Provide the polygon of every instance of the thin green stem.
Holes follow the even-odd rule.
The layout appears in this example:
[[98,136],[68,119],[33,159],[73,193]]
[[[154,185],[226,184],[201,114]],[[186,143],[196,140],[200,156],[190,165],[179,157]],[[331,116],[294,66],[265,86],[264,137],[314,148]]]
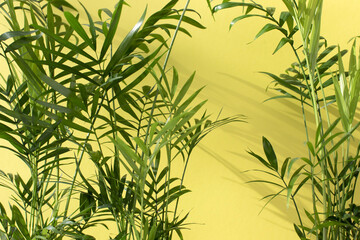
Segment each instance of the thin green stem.
[[[312,183],[311,186],[312,192],[313,210],[316,215],[317,213],[316,203],[315,194],[315,188],[314,169],[312,164],[310,171]],[[301,105],[303,120],[305,129],[305,133],[307,142],[309,142],[309,135],[308,130],[306,117],[304,105],[304,98],[302,94],[301,97]],[[304,80],[307,86],[307,89],[310,89],[307,80],[305,70],[301,63],[301,61],[297,52],[292,43],[291,46],[299,64],[299,66],[302,72]],[[308,152],[309,160],[312,161],[312,156],[310,151],[308,148]],[[321,224],[319,223],[317,223],[317,219],[315,216],[315,220],[317,224]],[[301,91],[305,92],[305,88]],[[316,234],[318,234],[317,231]]]

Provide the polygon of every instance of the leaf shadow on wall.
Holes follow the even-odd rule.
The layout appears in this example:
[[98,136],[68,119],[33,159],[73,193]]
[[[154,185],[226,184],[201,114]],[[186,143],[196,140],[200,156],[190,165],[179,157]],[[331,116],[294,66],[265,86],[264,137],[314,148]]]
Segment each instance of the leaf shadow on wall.
[[[237,177],[237,180],[228,176],[223,178],[228,181],[236,183],[242,186],[249,181],[254,180],[259,178],[258,173],[239,169],[237,165],[226,159],[205,146],[202,145],[198,147],[212,157],[227,169],[233,173],[233,175]],[[285,197],[279,197],[269,203],[270,207],[265,207],[261,210],[267,211],[285,221],[290,223],[287,225],[281,225],[279,226],[285,230],[293,230],[292,223],[299,223],[295,210],[291,204],[289,209],[287,209]],[[266,201],[259,201],[265,195],[278,192],[277,191],[265,184],[249,184],[244,185],[257,193],[261,197],[257,200],[262,204],[265,205]],[[300,206],[304,206],[309,205],[306,203],[312,202],[310,198],[302,196],[301,200],[297,202]],[[250,157],[244,154],[231,152],[233,155],[239,157],[243,160],[247,160],[250,161]],[[267,218],[265,220],[273,224],[278,226],[279,223]],[[258,213],[260,216],[261,212]]]
[[[279,152],[287,154],[301,153],[298,151],[305,149],[305,135],[300,106],[295,101],[283,100],[275,100],[268,102],[263,101],[277,94],[272,91],[265,91],[265,89],[253,82],[248,80],[244,80],[236,76],[225,73],[218,73],[226,79],[233,82],[231,85],[237,85],[239,90],[236,88],[228,88],[221,84],[215,83],[215,88],[219,96],[227,95],[231,95],[233,99],[237,99],[237,105],[232,104],[230,107],[232,112],[240,112],[246,115],[250,126],[248,127],[239,127],[223,128],[223,130],[232,135],[247,147],[252,146],[258,146],[261,141],[261,135],[272,137],[271,142],[275,144]],[[311,119],[312,113],[307,107],[304,113]],[[316,129],[309,124],[309,132],[313,133]],[[298,144],[302,144],[301,148],[290,144]],[[248,93],[253,93],[254,97]],[[277,105],[270,104],[274,102]],[[243,112],[241,108],[245,109]]]
[[[251,91],[266,98],[274,96],[272,92],[265,93],[265,89],[250,81],[247,81],[227,73],[218,73],[225,79],[236,82],[239,86],[240,92],[236,88],[232,88],[220,81],[213,82],[207,87],[211,87],[211,91],[216,92],[216,96],[226,96],[230,99],[237,99],[236,106],[232,102],[224,105],[231,108],[231,112],[237,112],[243,103],[250,106],[251,114],[256,118],[261,118],[260,121],[257,119],[247,119],[253,127],[258,130],[257,134],[263,130],[277,140],[273,141],[276,148],[281,153],[289,154],[289,151],[294,154],[291,149],[297,147],[281,143],[281,140],[287,140],[287,138],[293,138],[297,139],[303,137],[301,134],[305,135],[299,125],[294,123],[301,122],[301,110],[298,104],[293,101],[280,100],[276,101],[278,105],[275,107],[271,106],[268,102],[264,103],[260,101],[255,97],[250,94],[246,94],[246,91]],[[214,158],[226,168],[234,174],[239,181],[230,177],[226,177],[227,180],[243,185],[243,183],[259,178],[259,174],[254,172],[243,172],[249,169],[240,169],[237,163],[226,159],[205,146],[201,146],[202,150]],[[270,203],[271,207],[265,209],[285,221],[289,222],[289,225],[281,225],[281,227],[287,230],[293,230],[292,223],[299,223],[294,207],[286,208],[286,197],[280,197]],[[225,127],[222,130],[233,137],[246,146],[253,145],[260,145],[261,142],[259,136],[253,133],[251,128],[244,131],[245,127],[237,126]],[[266,184],[258,184],[247,184],[247,187],[254,191],[261,197],[278,191]],[[242,160],[246,160],[251,162],[251,164],[241,164],[245,166],[253,166],[255,161],[248,155],[237,152],[229,152],[233,155]],[[303,206],[310,206],[311,198],[299,195],[298,204],[302,213]],[[290,130],[289,132],[282,132],[267,128],[272,125],[271,122],[275,122],[279,125]],[[251,120],[257,120],[258,125],[262,121],[266,121],[267,126],[262,125],[260,128],[251,124]],[[313,116],[310,110],[305,108],[305,113],[309,116]],[[265,219],[273,224],[278,225],[278,223],[270,219]],[[262,169],[259,163],[255,168]],[[263,205],[267,201],[258,201]],[[218,102],[224,103],[219,97]],[[315,130],[311,127],[310,132]],[[247,112],[241,112],[247,115]]]

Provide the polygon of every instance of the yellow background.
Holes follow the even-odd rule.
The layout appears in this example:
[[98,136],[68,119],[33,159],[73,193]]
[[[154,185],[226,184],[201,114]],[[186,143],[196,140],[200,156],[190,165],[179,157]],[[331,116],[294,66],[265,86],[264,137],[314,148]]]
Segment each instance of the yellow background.
[[[278,100],[267,102],[262,102],[275,94],[271,91],[264,91],[271,80],[258,72],[266,71],[278,74],[283,72],[295,59],[290,49],[286,46],[273,56],[272,54],[281,36],[276,32],[272,32],[249,44],[266,21],[258,19],[248,19],[236,24],[232,30],[227,30],[231,19],[241,14],[241,9],[223,11],[215,14],[215,21],[211,16],[205,0],[192,0],[189,7],[196,10],[203,16],[199,21],[208,28],[201,30],[188,27],[194,37],[190,38],[182,34],[178,37],[169,64],[176,66],[184,81],[193,71],[197,71],[194,89],[207,85],[201,95],[201,99],[208,99],[207,109],[215,116],[222,108],[222,116],[246,114],[248,123],[232,124],[217,130],[208,136],[202,143],[191,159],[184,185],[193,191],[182,198],[181,206],[182,213],[191,212],[188,221],[190,230],[184,230],[184,238],[190,240],[235,240],[270,239],[278,240],[297,239],[291,223],[296,220],[295,212],[291,207],[287,209],[284,199],[277,199],[259,215],[264,202],[259,199],[272,191],[267,186],[244,183],[251,178],[253,173],[241,173],[260,166],[246,152],[247,148],[261,154],[261,136],[265,136],[272,142],[279,159],[306,155],[304,145],[305,135],[298,104],[292,101]],[[322,36],[326,37],[330,44],[339,44],[345,48],[349,47],[346,41],[360,33],[359,25],[360,21],[360,2],[353,0],[324,0],[322,27]],[[125,34],[137,21],[148,3],[150,14],[165,4],[165,0],[127,0],[131,7],[125,8],[120,24]],[[94,15],[99,8],[113,8],[115,0],[88,0],[82,2]],[[3,170],[20,171],[18,162],[8,161],[12,157],[4,154],[0,162]],[[261,0],[257,3],[282,9],[282,0]],[[107,239],[108,233],[99,228],[97,239]],[[186,3],[182,0],[177,6],[181,9]],[[305,193],[302,200],[306,204],[307,197]]]

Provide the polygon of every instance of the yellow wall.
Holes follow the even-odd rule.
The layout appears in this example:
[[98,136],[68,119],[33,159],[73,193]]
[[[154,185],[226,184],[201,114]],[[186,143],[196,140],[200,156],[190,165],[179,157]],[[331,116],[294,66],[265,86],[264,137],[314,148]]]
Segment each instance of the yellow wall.
[[[276,200],[258,215],[264,203],[258,199],[271,192],[266,186],[244,184],[253,175],[240,172],[260,166],[245,151],[250,148],[255,152],[261,152],[261,136],[266,136],[272,143],[280,158],[300,156],[305,155],[303,142],[305,138],[299,110],[297,103],[285,101],[262,102],[275,93],[265,91],[270,79],[257,72],[266,71],[280,74],[291,62],[295,60],[289,48],[285,47],[274,56],[272,53],[279,39],[279,33],[270,33],[250,44],[257,31],[263,26],[264,22],[260,20],[246,20],[236,25],[229,33],[228,26],[232,18],[240,14],[240,9],[220,12],[216,16],[216,22],[211,18],[205,0],[192,0],[190,6],[201,14],[200,22],[207,26],[206,31],[190,28],[193,39],[180,34],[169,63],[176,66],[183,79],[196,70],[196,79],[193,89],[206,85],[200,98],[209,99],[207,108],[216,115],[223,107],[223,116],[242,114],[247,115],[248,123],[233,124],[222,128],[213,133],[203,141],[191,160],[185,184],[192,192],[183,198],[181,206],[184,214],[190,210],[189,225],[190,230],[184,232],[185,239],[233,240],[270,239],[279,240],[296,239],[291,222],[296,221],[294,209],[286,209],[286,202],[282,199]],[[323,29],[322,35],[327,38],[330,44],[340,44],[344,47],[348,47],[347,42],[350,38],[360,33],[358,26],[360,21],[360,2],[353,0],[324,0]],[[126,8],[127,12],[122,19],[122,27],[133,25],[140,17],[148,2],[150,13],[164,4],[165,0],[128,0],[133,8]],[[88,0],[83,2],[95,15],[96,9],[105,7],[112,8],[115,0]],[[258,0],[261,4],[269,6],[281,6],[281,0]],[[182,7],[186,1],[182,1],[178,6]],[[306,195],[302,201],[306,203]]]

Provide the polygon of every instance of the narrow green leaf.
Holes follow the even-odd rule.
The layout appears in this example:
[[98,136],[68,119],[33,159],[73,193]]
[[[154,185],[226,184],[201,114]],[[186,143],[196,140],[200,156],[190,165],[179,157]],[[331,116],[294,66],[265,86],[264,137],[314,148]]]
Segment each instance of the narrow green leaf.
[[356,53],[356,46],[357,46],[356,42],[356,38],[355,38],[352,45],[349,60],[349,73],[350,79],[354,78],[355,74],[356,73],[358,68],[357,63],[358,56],[357,58]]
[[212,11],[214,13],[221,10],[229,8],[238,7],[249,7],[257,9],[265,13],[266,13],[266,11],[265,9],[261,7],[261,5],[251,3],[237,2],[225,2],[223,3],[218,5],[214,7]]
[[41,74],[40,77],[42,81],[43,81],[52,88],[61,94],[66,97],[68,97],[71,95],[72,91],[65,87],[61,84],[57,82],[49,77],[43,74]]
[[305,31],[305,36],[307,36],[307,33],[311,28],[310,43],[309,49],[310,53],[310,57],[309,61],[311,74],[314,73],[316,66],[317,68],[317,63],[316,59],[318,55],[319,42],[320,38],[321,15],[322,11],[322,1],[313,1],[309,3],[314,5],[314,7],[310,8],[310,14],[308,10],[306,13],[305,24],[304,25]]
[[174,131],[175,127],[184,116],[186,114],[183,114],[176,116],[168,120],[164,126],[162,126],[160,131],[158,131],[153,140],[152,140],[150,144],[153,145],[160,139],[167,140],[167,135],[169,135],[171,131]]
[[313,156],[315,156],[315,150],[313,144],[311,142],[307,142],[307,144],[308,148]]
[[85,11],[87,15],[89,21],[89,25],[90,31],[92,38],[92,45],[94,50],[96,50],[97,44],[97,38],[95,25],[90,13],[88,11],[82,3],[80,2],[81,5]]
[[145,164],[135,152],[126,144],[118,137],[116,139],[111,139],[114,144],[116,145],[124,157],[125,157],[126,161],[134,172],[139,176],[141,175],[141,172],[139,168],[136,163],[139,163],[142,167]]
[[[183,22],[187,23],[197,28],[202,29],[206,29],[206,27],[201,24],[197,21],[192,18],[191,18],[187,16],[183,16],[182,21]],[[175,14],[177,15],[173,15],[162,18],[163,19],[174,19],[179,20],[181,16],[182,15]]]
[[322,122],[320,122],[317,127],[315,137],[315,147],[316,149],[319,143],[319,141],[321,138],[322,133],[323,129]]
[[291,158],[289,157],[287,158],[286,158],[282,166],[281,171],[281,178],[283,179],[285,175],[287,168],[287,166]]
[[98,107],[98,103],[100,95],[100,91],[98,88],[94,93],[91,106],[91,118],[93,118],[96,112]]
[[285,5],[290,13],[291,13],[292,16],[296,16],[295,15],[294,9],[296,9],[295,6],[294,7],[292,1],[288,0],[282,0]]
[[102,15],[103,11],[109,18],[112,18],[113,14],[108,8],[102,8],[98,10],[98,15],[100,19],[102,19]]
[[[288,12],[281,12],[279,19],[279,26],[282,27],[284,23],[289,19],[287,18],[291,18],[291,14]],[[291,31],[290,28],[289,31]]]
[[4,132],[0,132],[0,138],[5,140],[7,141],[21,153],[24,154],[30,154],[30,151],[22,144],[15,138],[9,134]]
[[306,182],[307,184],[307,182],[310,178],[310,176],[308,176],[304,178],[297,187],[293,194],[294,198],[295,197],[297,193],[302,187]]
[[35,100],[37,103],[48,108],[50,108],[62,113],[68,113],[68,114],[73,112],[73,110],[69,108],[61,106],[61,105],[54,104],[52,103],[46,102],[39,100]]
[[149,236],[147,240],[155,240],[157,230],[157,226],[156,223],[154,223],[151,228],[150,231]]
[[51,137],[54,136],[54,132],[57,128],[61,122],[61,120],[58,121],[45,130],[45,132],[41,134],[41,135],[36,141],[34,144],[35,147],[41,147],[43,143],[44,143],[50,140]]
[[182,87],[175,100],[173,104],[173,108],[176,108],[177,106],[181,101],[189,89],[193,81],[195,76],[195,71],[186,82],[183,87]]
[[62,120],[62,125],[68,126],[70,128],[74,128],[72,129],[77,130],[86,133],[92,132],[91,129],[88,128],[79,124],[74,122],[74,121],[66,119],[67,118],[62,118],[59,116],[51,112],[44,110],[44,114],[45,114],[56,121]]
[[349,121],[348,123],[349,116],[348,107],[345,100],[343,95],[342,94],[341,88],[339,84],[339,82],[337,78],[333,76],[333,82],[335,90],[336,101],[337,103],[338,109],[344,130],[347,132],[349,131]]
[[211,3],[211,0],[206,0],[207,4],[208,7],[212,14],[213,15]]
[[145,157],[149,156],[149,150],[145,143],[143,142],[141,138],[137,137],[135,137],[133,138],[136,143],[145,155]]
[[268,7],[266,8],[267,14],[268,15],[273,16],[276,10],[276,8],[272,7]]
[[71,14],[73,13],[68,12],[64,12],[64,15],[70,25],[79,35],[91,48],[95,50],[95,46],[94,46],[92,41],[91,41],[83,27],[81,25],[76,17]]
[[[54,15],[51,4],[48,4],[47,7],[47,12],[46,21],[47,21],[45,25],[43,26],[47,26],[47,28],[54,36],[55,34],[54,17]],[[46,37],[45,39],[47,44],[46,48],[51,49],[55,49],[55,40],[52,38]],[[51,56],[47,56],[47,60],[50,60],[51,58]],[[36,24],[37,22],[35,21],[34,23]]]
[[305,237],[303,233],[296,224],[293,224],[295,230],[297,234],[300,238],[300,239],[304,239]]
[[40,162],[48,159],[53,157],[57,157],[62,154],[70,151],[69,150],[69,149],[64,147],[60,147],[55,150],[46,154],[46,155],[42,157],[38,160],[39,164]]
[[[319,73],[322,74],[324,73],[329,69],[335,64],[338,63],[338,57],[339,59],[338,55],[336,55],[332,57],[324,63],[321,64],[318,68]],[[341,56],[344,56],[347,52],[347,50],[342,50],[340,53]]]
[[26,76],[27,80],[32,84],[28,85],[31,90],[35,94],[32,94],[32,96],[37,97],[41,95],[44,89],[44,86],[38,76],[40,73],[39,74],[35,73],[28,63],[26,63],[24,59],[16,52],[12,52],[13,56],[14,56],[14,60],[18,66],[22,71],[22,73]]
[[104,76],[106,76],[112,71],[115,66],[125,55],[130,47],[134,42],[136,39],[136,35],[143,23],[145,18],[146,13],[146,9],[140,19],[133,28],[127,35],[122,42],[112,57],[104,72]]
[[113,82],[111,86],[116,83],[123,80],[137,71],[141,70],[144,66],[148,64],[152,59],[154,59],[149,66],[146,70],[133,80],[123,89],[122,88],[121,95],[122,95],[133,89],[146,78],[152,69],[158,62],[161,58],[156,58],[155,60],[154,58],[160,51],[162,47],[161,45],[159,48],[158,48],[151,54],[139,62],[126,69],[123,73],[122,78],[117,80]]
[[78,10],[66,1],[64,0],[53,0],[48,3],[50,3],[57,8],[62,11],[63,11],[63,7],[66,7],[71,9],[75,11],[76,11]]
[[278,30],[283,33],[283,34],[287,36],[287,31],[285,29],[273,24],[269,23],[265,25],[258,33],[255,37],[254,40],[255,40],[261,36],[265,33],[266,33],[273,30]]
[[179,114],[186,110],[186,109],[194,100],[202,90],[204,88],[200,88],[200,89],[196,91],[188,98],[182,103],[176,111],[175,115]]
[[311,214],[306,210],[304,210],[306,215],[307,215],[308,218],[314,225],[315,221],[315,220]]
[[319,55],[317,58],[317,62],[319,62],[325,57],[332,51],[337,47],[334,45],[328,47],[320,54]]
[[0,42],[3,41],[4,41],[11,38],[17,37],[21,37],[33,34],[34,33],[39,32],[36,30],[34,31],[14,31],[6,32],[0,35]]
[[276,48],[273,53],[274,54],[279,50],[287,43],[289,43],[291,45],[293,44],[293,40],[289,39],[285,37],[283,38],[282,38]]
[[171,87],[170,93],[171,99],[173,99],[175,95],[179,80],[178,72],[177,72],[176,68],[173,68],[173,77]]
[[[330,126],[326,131],[321,137],[318,141],[316,145],[316,148],[318,148],[319,144],[323,143],[329,134],[332,133],[332,132],[337,125],[341,119],[342,118],[337,118]],[[320,127],[319,129],[319,134],[320,132]]]
[[119,22],[123,5],[124,5],[124,0],[120,0],[117,4],[113,14],[111,16],[111,20],[109,28],[106,34],[106,35],[103,46],[102,47],[100,55],[100,60],[103,60],[104,57],[109,48],[113,41]]
[[342,143],[343,143],[352,136],[352,133],[359,127],[360,123],[360,122],[358,123],[347,133],[328,151],[325,157],[329,156],[332,152],[336,151]]
[[12,43],[5,49],[5,53],[17,50],[18,49],[29,43],[38,39],[43,36],[42,35],[40,32],[40,34],[33,36],[27,37],[23,37],[17,40]]
[[270,17],[262,15],[256,14],[244,14],[246,15],[242,15],[238,17],[234,18],[230,24],[229,29],[231,29],[236,22],[237,24],[237,22],[246,18],[253,17],[257,17],[264,18],[268,20],[269,20],[273,21],[272,20]]
[[262,164],[268,168],[273,170],[272,166],[261,157],[253,152],[251,151],[247,151],[248,153],[258,159]]
[[27,229],[28,229],[23,216],[22,215],[19,209],[14,205],[12,207],[12,212],[13,216],[12,216],[18,227],[17,228],[25,238],[26,239],[31,239],[30,235]]
[[299,177],[301,174],[301,170],[306,166],[304,165],[300,167],[293,173],[293,174],[290,179],[289,184],[288,182],[287,193],[287,207],[289,207],[290,198],[291,199],[293,198],[292,191],[296,181]]
[[278,164],[276,156],[272,146],[268,140],[264,137],[262,137],[263,149],[266,156],[270,164],[275,170],[276,171],[278,171]]

